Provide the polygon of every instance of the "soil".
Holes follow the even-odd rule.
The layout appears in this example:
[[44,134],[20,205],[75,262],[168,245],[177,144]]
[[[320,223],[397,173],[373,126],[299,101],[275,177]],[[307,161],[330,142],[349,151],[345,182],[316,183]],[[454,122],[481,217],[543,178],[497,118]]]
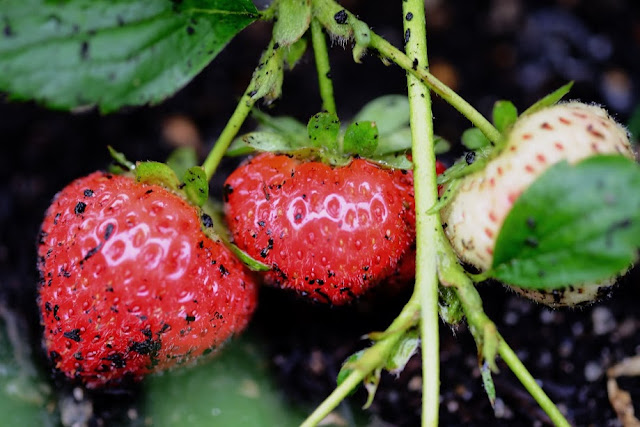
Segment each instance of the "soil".
[[[30,320],[32,345],[38,349],[38,316],[35,304],[35,243],[41,217],[53,195],[74,178],[104,167],[108,160],[107,144],[126,154],[128,158],[163,160],[177,144],[200,144],[204,153],[212,145],[243,91],[268,37],[269,26],[258,23],[238,36],[218,58],[178,94],[157,106],[131,108],[105,117],[94,111],[78,114],[50,111],[35,104],[0,101],[0,303]],[[571,0],[543,1],[503,0],[477,2],[455,1],[430,1],[428,23],[431,70],[487,116],[496,99],[510,99],[522,110],[542,96],[570,80],[576,81],[570,98],[605,104],[623,124],[640,102],[640,3],[621,0]],[[497,284],[480,285],[486,311],[510,345],[574,425],[620,426],[607,395],[606,370],[617,362],[640,353],[639,276],[637,268],[624,278],[609,300],[578,310],[550,310],[509,293]],[[307,405],[320,402],[331,390],[343,359],[367,343],[359,338],[368,332],[384,329],[402,306],[403,298],[366,301],[341,309],[306,304],[272,289],[265,289],[253,328],[269,339],[272,365],[280,383],[291,396]],[[441,325],[441,425],[547,425],[549,420],[503,363],[494,377],[498,399],[492,409],[481,384],[474,341],[464,326]],[[404,72],[395,67],[385,67],[373,56],[366,57],[363,65],[353,64],[350,52],[337,45],[330,51],[339,113],[347,119],[374,96],[404,92]],[[370,411],[382,425],[419,425],[421,360],[416,356],[398,378],[385,375]],[[283,98],[267,109],[273,115],[289,114],[305,121],[320,108],[312,56],[306,55],[298,66],[286,75]],[[342,3],[398,47],[403,42],[397,2],[350,0]],[[437,133],[454,142],[470,124],[440,99],[433,105]],[[640,401],[640,380],[630,377],[618,381],[635,401]],[[96,406],[93,422],[105,417],[123,400],[116,398]],[[235,161],[226,161],[212,185],[212,194],[221,194],[221,181]],[[356,405],[364,403],[364,394],[358,393],[352,398]],[[445,161],[450,161],[462,152],[457,146]]]

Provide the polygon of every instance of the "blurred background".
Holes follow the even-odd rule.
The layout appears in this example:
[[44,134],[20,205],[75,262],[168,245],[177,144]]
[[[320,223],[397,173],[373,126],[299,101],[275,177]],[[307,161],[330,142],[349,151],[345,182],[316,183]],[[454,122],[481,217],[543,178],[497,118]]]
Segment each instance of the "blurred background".
[[[25,321],[32,350],[39,352],[36,302],[35,242],[41,218],[53,195],[71,180],[105,166],[109,161],[107,144],[134,160],[163,160],[177,146],[193,146],[204,156],[232,113],[270,36],[270,25],[256,22],[234,39],[216,60],[176,95],[157,106],[133,107],[106,117],[94,111],[75,113],[50,111],[32,103],[11,102],[0,96],[0,307]],[[495,100],[510,99],[521,111],[541,97],[572,79],[575,84],[568,98],[603,104],[621,123],[628,123],[640,102],[640,2],[629,0],[485,1],[427,0],[430,70],[488,117]],[[640,352],[640,320],[638,309],[637,268],[606,302],[575,311],[552,311],[513,296],[495,284],[480,287],[487,311],[504,336],[553,399],[576,425],[621,425],[608,399],[606,370],[615,363]],[[385,327],[402,305],[402,295],[390,303],[368,301],[343,310],[310,305],[266,289],[252,330],[265,339],[270,369],[289,398],[304,406],[318,403],[333,387],[334,378],[344,358],[365,344],[360,338],[365,333]],[[481,386],[474,342],[463,326],[454,331],[442,326],[442,425],[546,425],[546,417],[505,366],[495,378],[498,400],[492,409]],[[368,55],[361,64],[354,64],[349,50],[336,45],[330,50],[338,113],[346,121],[368,101],[380,95],[405,92],[405,72],[394,66],[385,67],[375,56]],[[399,379],[385,376],[370,412],[378,425],[417,425],[420,411],[420,359],[415,357]],[[320,109],[313,58],[309,51],[292,71],[285,74],[282,99],[262,109],[273,115],[292,115],[304,122]],[[403,44],[402,15],[399,2],[376,0],[346,0],[341,3],[399,48]],[[435,130],[456,145],[469,122],[438,98],[434,105]],[[97,426],[123,403],[116,399],[89,417]],[[220,196],[221,183],[236,161],[226,161],[212,183],[212,195]],[[635,400],[640,400],[640,381],[631,376],[619,381]],[[462,151],[457,144],[445,161],[450,161]],[[365,402],[362,393],[353,397],[356,407]],[[253,124],[250,119],[243,130],[250,130]]]

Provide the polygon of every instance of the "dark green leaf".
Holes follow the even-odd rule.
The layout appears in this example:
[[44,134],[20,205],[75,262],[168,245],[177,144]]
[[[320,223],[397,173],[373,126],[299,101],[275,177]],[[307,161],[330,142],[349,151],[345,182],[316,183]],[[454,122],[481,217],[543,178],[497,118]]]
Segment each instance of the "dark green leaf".
[[509,284],[532,289],[558,289],[569,285],[592,282],[607,278],[626,269],[635,258],[640,241],[640,166],[631,160],[621,156],[595,156],[572,166],[566,163],[554,165],[534,182],[516,201],[505,221],[496,242],[492,276]]
[[505,100],[500,100],[495,103],[492,114],[493,118],[493,122],[496,127],[500,132],[504,132],[508,128],[517,120],[518,116],[517,110],[515,106],[512,102]]
[[350,124],[346,130],[344,137],[342,151],[345,153],[354,155],[356,154],[365,157],[370,157],[376,150],[378,143],[378,130],[375,123],[370,121],[357,121]]
[[311,117],[307,126],[307,130],[311,146],[321,148],[325,148],[331,151],[338,151],[338,136],[340,129],[340,122],[337,116],[334,114],[326,112],[321,112]]
[[[395,131],[408,127],[409,121],[409,103],[407,97],[403,95],[386,95],[375,99],[366,104],[354,117],[353,121],[371,121],[375,123],[381,136],[385,136]],[[409,148],[411,139],[409,136]]]
[[574,83],[575,82],[571,81],[558,89],[539,100],[522,113],[522,116],[534,113],[535,112],[546,107],[552,106],[562,99],[571,89]]
[[304,419],[306,414],[298,408],[293,406],[269,371],[270,361],[262,350],[265,345],[260,345],[249,336],[229,343],[214,359],[197,366],[173,370],[160,375],[150,377],[145,381],[142,396],[146,410],[144,415],[153,426],[161,427],[206,426],[298,426]]
[[192,147],[180,147],[172,151],[166,161],[167,165],[175,172],[177,176],[184,176],[188,169],[198,164],[198,160],[196,150]]
[[5,0],[2,5],[2,17],[4,36],[0,38],[0,90],[7,91],[12,98],[38,100],[53,108],[64,109],[78,109],[96,105],[104,112],[114,111],[125,105],[137,105],[160,102],[184,86],[218,54],[232,37],[257,18],[257,11],[250,0],[189,0],[177,2],[167,0],[148,2],[129,0],[80,0],[58,1],[36,0]]
[[135,173],[136,181],[140,183],[160,185],[172,190],[176,190],[180,187],[180,182],[176,174],[168,165],[158,162],[149,161],[145,162],[139,162],[136,164]]
[[394,375],[399,375],[404,369],[406,365],[417,351],[420,345],[420,335],[417,329],[411,329],[401,338],[392,351],[384,368]]
[[184,186],[183,190],[190,202],[197,206],[203,206],[208,199],[209,187],[208,179],[204,170],[201,166],[193,166],[187,170],[184,176]]
[[464,146],[470,150],[476,150],[490,145],[490,142],[480,129],[474,127],[468,129],[464,131],[461,137],[462,143]]
[[307,30],[309,26],[311,18],[311,0],[280,0],[276,3],[277,9],[277,19],[274,24],[273,31],[273,39],[281,46],[288,47],[300,39]]

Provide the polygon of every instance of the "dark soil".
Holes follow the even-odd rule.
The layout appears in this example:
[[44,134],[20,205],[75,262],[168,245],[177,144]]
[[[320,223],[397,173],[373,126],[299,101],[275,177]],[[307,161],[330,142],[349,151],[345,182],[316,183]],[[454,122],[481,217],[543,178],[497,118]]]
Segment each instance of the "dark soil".
[[[268,36],[269,27],[259,23],[244,32],[188,86],[160,106],[133,108],[106,117],[94,112],[75,114],[50,111],[30,103],[0,101],[0,302],[30,319],[33,344],[37,348],[39,330],[35,299],[35,243],[41,217],[53,195],[71,180],[105,166],[108,161],[107,144],[135,159],[163,160],[177,142],[166,133],[176,118],[194,126],[208,150],[241,96]],[[431,69],[487,116],[496,99],[510,99],[522,110],[542,96],[570,80],[576,81],[570,97],[605,104],[620,121],[625,123],[640,100],[640,2],[619,0],[497,1],[470,2],[455,0],[432,2],[428,23]],[[508,342],[569,419],[577,425],[619,425],[607,396],[606,369],[617,362],[640,352],[640,318],[636,313],[640,294],[637,270],[627,276],[609,300],[580,310],[550,310],[519,298],[494,284],[480,286],[486,310]],[[316,404],[332,390],[341,363],[349,354],[367,344],[359,338],[367,332],[384,329],[402,306],[402,299],[362,303],[343,309],[312,306],[266,288],[253,328],[269,339],[274,372],[285,389],[298,400]],[[441,425],[548,425],[548,419],[503,363],[495,380],[498,399],[493,410],[484,393],[479,375],[475,344],[465,327],[441,326]],[[404,72],[395,67],[385,67],[372,55],[361,66],[351,62],[351,53],[337,46],[331,52],[339,114],[346,119],[374,96],[404,92]],[[370,412],[391,425],[419,425],[421,363],[416,356],[398,379],[385,375]],[[270,110],[270,114],[291,114],[304,121],[320,108],[312,56],[307,55],[294,71],[286,75],[283,96]],[[398,2],[352,0],[342,2],[398,47],[403,39]],[[435,105],[436,132],[454,142],[470,124],[439,99]],[[640,382],[628,377],[620,385],[640,401]],[[105,403],[97,405],[96,420],[115,410]],[[220,194],[223,170],[212,184],[212,194]],[[354,395],[355,404],[364,403],[364,394]],[[234,165],[230,160],[222,166],[227,170]]]

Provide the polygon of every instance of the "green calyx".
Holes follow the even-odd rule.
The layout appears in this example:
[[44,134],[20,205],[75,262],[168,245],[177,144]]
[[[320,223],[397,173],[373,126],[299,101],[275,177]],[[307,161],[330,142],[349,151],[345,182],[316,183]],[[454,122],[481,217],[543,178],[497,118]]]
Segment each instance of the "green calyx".
[[[406,97],[399,95],[388,95],[376,99],[367,104],[355,116],[351,122],[343,125],[335,114],[324,112],[317,113],[311,117],[306,126],[292,117],[272,117],[254,109],[254,116],[260,124],[255,131],[244,135],[236,139],[229,148],[227,155],[236,156],[248,154],[256,151],[288,154],[303,158],[309,158],[337,166],[347,165],[353,158],[365,158],[382,166],[403,169],[412,169],[412,163],[407,156],[411,147],[411,140],[409,124],[409,106]],[[440,140],[437,147],[438,151],[449,149],[446,141]]]

